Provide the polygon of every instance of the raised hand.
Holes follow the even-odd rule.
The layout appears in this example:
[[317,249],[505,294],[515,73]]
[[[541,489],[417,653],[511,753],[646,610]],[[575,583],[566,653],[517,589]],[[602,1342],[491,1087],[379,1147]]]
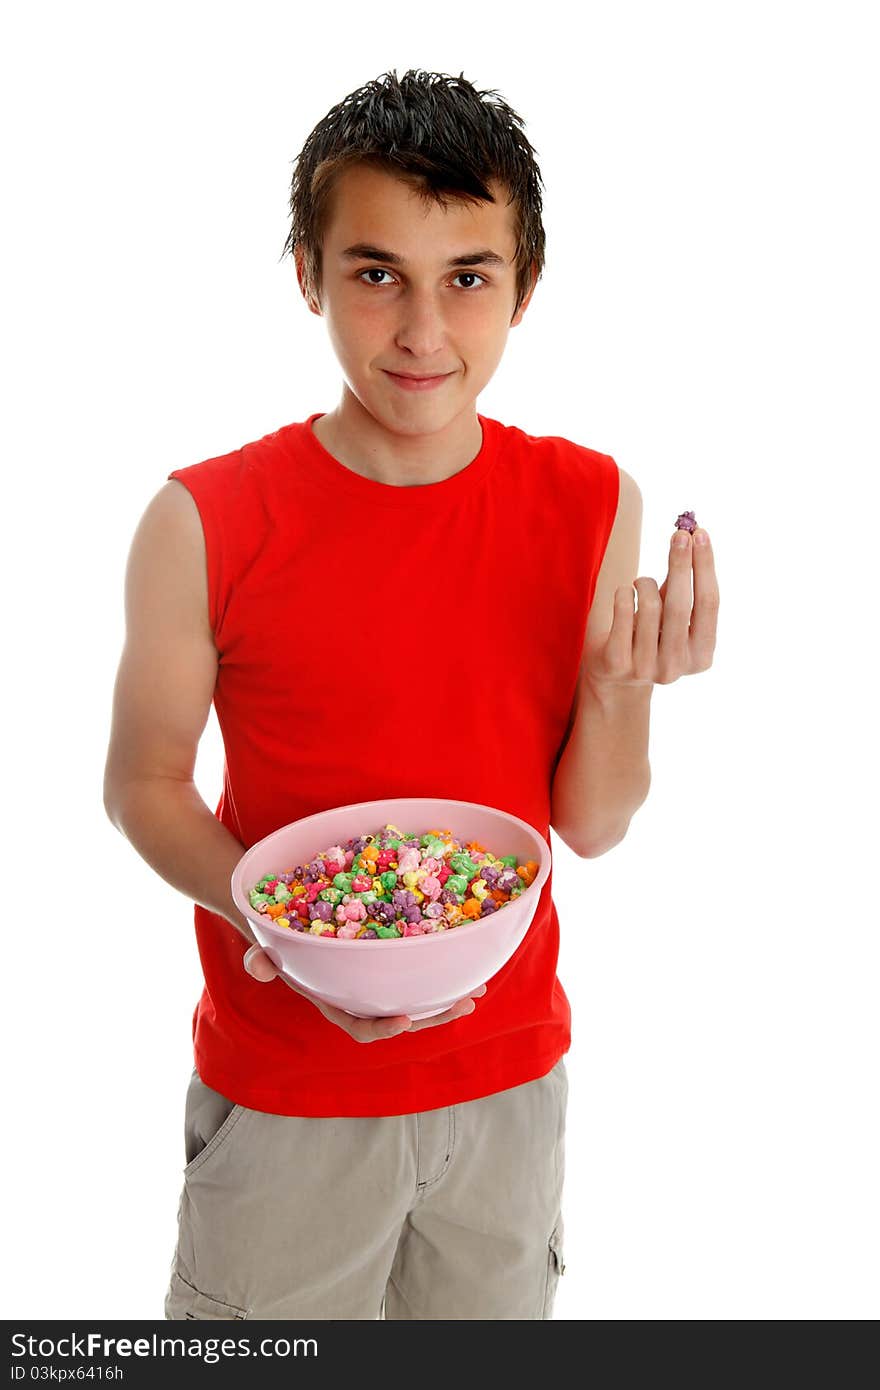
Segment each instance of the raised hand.
[[619,587],[615,592],[612,628],[604,641],[585,645],[583,667],[586,678],[598,693],[655,684],[668,685],[683,676],[704,671],[711,666],[716,640],[719,591],[711,543],[704,528],[697,528],[692,537],[686,530],[677,530],[671,539],[668,574],[660,588],[652,577],[639,577],[633,581],[638,594],[638,608],[636,612],[633,585]]

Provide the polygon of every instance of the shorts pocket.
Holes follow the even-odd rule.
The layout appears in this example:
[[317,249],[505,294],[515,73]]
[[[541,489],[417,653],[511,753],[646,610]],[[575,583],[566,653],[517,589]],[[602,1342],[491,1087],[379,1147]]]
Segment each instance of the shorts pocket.
[[238,1104],[232,1104],[219,1127],[186,1165],[183,1170],[184,1178],[192,1177],[203,1165],[216,1156],[219,1151],[227,1142],[233,1131],[247,1112],[247,1108]]
[[165,1306],[165,1319],[176,1320],[245,1320],[248,1316],[248,1310],[203,1293],[174,1271],[171,1277],[171,1282]]
[[562,1245],[563,1229],[561,1220],[549,1237],[545,1292],[542,1319],[552,1319],[554,1302],[559,1278],[565,1271]]

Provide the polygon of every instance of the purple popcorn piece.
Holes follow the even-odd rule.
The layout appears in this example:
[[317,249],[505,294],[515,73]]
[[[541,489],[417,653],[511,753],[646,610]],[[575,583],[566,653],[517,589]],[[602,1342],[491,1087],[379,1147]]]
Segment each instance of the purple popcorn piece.
[[691,511],[686,511],[679,515],[676,520],[675,525],[676,529],[682,529],[687,531],[692,534],[696,528],[695,512]]

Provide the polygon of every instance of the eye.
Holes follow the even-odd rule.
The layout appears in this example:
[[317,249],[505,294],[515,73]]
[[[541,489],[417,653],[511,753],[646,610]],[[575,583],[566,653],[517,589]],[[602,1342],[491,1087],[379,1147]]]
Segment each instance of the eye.
[[[357,278],[364,283],[382,287],[383,282],[375,281],[363,281],[363,276],[375,274],[378,275],[387,275],[394,279],[390,272],[380,267],[371,267],[359,272]],[[463,271],[457,274],[454,279],[466,278],[473,281],[478,281],[486,285],[486,279],[474,272]],[[468,286],[460,287],[472,293],[472,287]]]
[[[367,274],[389,275],[391,273],[379,267],[371,267],[358,273],[358,279],[363,280],[363,276]],[[377,284],[380,282],[372,281],[370,282],[363,282],[366,283]]]

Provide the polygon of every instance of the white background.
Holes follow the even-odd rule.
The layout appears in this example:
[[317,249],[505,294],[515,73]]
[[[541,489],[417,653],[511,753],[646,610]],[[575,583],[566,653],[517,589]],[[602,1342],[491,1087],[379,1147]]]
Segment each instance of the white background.
[[[559,972],[573,1005],[564,1256],[557,1319],[863,1319],[877,1317],[877,911],[874,852],[877,463],[876,51],[865,5],[845,4],[585,4],[575,33],[562,6],[467,5],[306,8],[292,4],[31,4],[4,20],[4,454],[6,942],[3,1312],[7,1318],[160,1318],[176,1232],[192,1016],[201,981],[189,901],[152,871],[103,814],[102,781],[114,679],[123,639],[123,573],[134,526],[168,473],[336,404],[342,379],[322,322],[307,311],[283,248],[292,162],[310,128],[349,91],[395,66],[459,74],[502,95],[523,117],[544,177],[548,266],[479,408],[482,414],[609,452],[637,480],[645,500],[641,573],[663,581],[675,515],[692,508],[713,539],[721,592],[718,643],[712,670],[654,690],[651,727],[652,790],[623,843],[598,861],[579,860],[555,837],[555,892],[564,932]],[[197,786],[215,807],[223,752],[213,713],[199,752]]]

